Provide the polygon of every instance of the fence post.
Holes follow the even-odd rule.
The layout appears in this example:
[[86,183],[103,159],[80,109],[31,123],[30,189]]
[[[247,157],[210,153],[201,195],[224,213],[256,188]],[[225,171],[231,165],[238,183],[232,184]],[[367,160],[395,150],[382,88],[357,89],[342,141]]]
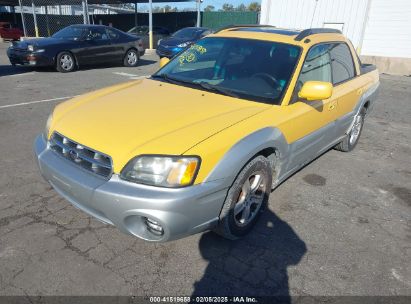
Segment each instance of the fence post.
[[138,11],[137,0],[135,3],[135,9],[134,14],[135,12],[135,19],[134,17],[135,21],[135,32],[137,35],[138,31],[137,27],[138,21],[137,17],[138,19],[137,13],[138,15]]
[[51,35],[50,31],[49,20],[48,11],[48,7],[46,4],[45,8],[46,22],[47,33],[49,37]]
[[83,14],[83,22],[84,24],[88,24],[89,23],[88,16],[88,5],[87,0],[82,0]]
[[23,10],[22,4],[21,0],[19,0],[19,3],[21,15],[22,24],[23,28],[24,36],[27,37],[26,25],[25,22]]
[[152,0],[149,0],[149,48],[152,49],[153,49],[153,29],[152,8]]
[[35,36],[38,37],[39,37],[39,31],[37,22],[37,18],[35,10],[36,8],[33,0],[32,1],[32,11],[34,23],[35,29]]
[[201,2],[200,0],[196,0],[197,4],[197,25],[195,26],[200,27],[201,15],[200,8]]

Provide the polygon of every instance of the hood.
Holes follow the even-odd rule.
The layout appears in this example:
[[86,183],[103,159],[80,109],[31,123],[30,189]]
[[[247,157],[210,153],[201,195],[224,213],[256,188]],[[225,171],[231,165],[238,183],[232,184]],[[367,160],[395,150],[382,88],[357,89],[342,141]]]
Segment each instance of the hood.
[[149,79],[145,79],[108,88],[76,98],[58,105],[54,112],[51,129],[79,143],[111,156],[113,161],[113,168],[115,173],[119,173],[130,159],[141,154],[161,154],[180,155],[200,142],[233,125],[270,107],[269,105],[243,100]]
[[187,42],[193,42],[197,40],[193,38],[179,38],[171,36],[171,37],[164,38],[160,41],[160,45],[165,46],[169,46],[174,47],[182,43]]
[[48,38],[43,38],[31,39],[18,42],[15,42],[13,45],[18,48],[24,49],[28,49],[27,48],[28,45],[32,45],[38,48],[45,47],[51,45],[61,44],[66,43],[70,43],[71,41],[70,40],[60,39],[50,37]]

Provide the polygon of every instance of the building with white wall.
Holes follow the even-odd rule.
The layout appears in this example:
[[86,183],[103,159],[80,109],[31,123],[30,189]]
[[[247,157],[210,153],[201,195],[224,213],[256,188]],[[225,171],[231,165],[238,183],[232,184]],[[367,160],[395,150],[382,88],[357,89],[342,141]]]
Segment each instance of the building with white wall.
[[262,0],[260,23],[273,25],[279,27],[301,29],[317,27],[328,27],[340,29],[352,42],[364,61],[376,63],[382,72],[411,75],[411,0]]

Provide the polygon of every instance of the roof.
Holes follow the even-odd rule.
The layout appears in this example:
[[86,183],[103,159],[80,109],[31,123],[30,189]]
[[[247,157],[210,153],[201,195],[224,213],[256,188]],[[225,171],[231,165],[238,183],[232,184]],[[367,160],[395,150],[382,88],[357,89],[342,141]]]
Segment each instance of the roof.
[[[147,3],[150,1],[146,0],[88,0],[88,4],[110,4],[133,3],[135,2],[140,3]],[[73,4],[73,0],[34,0],[34,4],[37,6],[52,5],[71,5]],[[0,6],[19,6],[19,1],[17,0],[0,0]],[[179,2],[193,2],[196,0],[174,0],[170,1],[168,0],[152,0],[153,3]]]
[[277,27],[269,25],[231,25],[223,28],[217,31],[213,36],[229,37],[238,38],[253,39],[273,41],[309,47],[310,46],[315,43],[329,41],[344,41],[345,39],[340,30],[324,28],[314,28],[302,30],[277,28]]

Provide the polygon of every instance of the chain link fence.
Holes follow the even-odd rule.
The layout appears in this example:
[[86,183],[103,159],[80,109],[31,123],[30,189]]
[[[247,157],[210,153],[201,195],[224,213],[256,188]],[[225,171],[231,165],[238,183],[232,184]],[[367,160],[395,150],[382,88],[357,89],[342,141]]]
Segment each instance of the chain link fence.
[[63,28],[73,24],[80,24],[84,23],[84,20],[88,20],[88,17],[84,9],[86,1],[80,0],[72,0],[64,1],[64,4],[57,4],[61,1],[49,0],[20,0],[21,6],[16,7],[15,12],[21,14],[23,29],[25,32],[25,36],[34,37],[48,37],[52,35]]

